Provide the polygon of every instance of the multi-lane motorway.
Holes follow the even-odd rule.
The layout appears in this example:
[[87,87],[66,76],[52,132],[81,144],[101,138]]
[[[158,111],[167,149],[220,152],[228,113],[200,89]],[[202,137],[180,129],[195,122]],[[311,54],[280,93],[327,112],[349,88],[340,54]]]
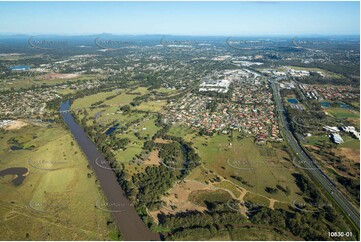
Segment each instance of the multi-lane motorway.
[[319,182],[334,200],[344,212],[346,216],[348,216],[356,226],[359,231],[360,221],[360,215],[357,209],[351,205],[351,203],[341,194],[330,179],[326,176],[313,160],[307,155],[299,144],[292,133],[289,129],[289,125],[284,113],[284,110],[279,90],[279,85],[275,80],[271,79],[270,80],[273,91],[276,104],[276,109],[278,113],[280,128],[286,140],[291,147],[294,152],[302,163],[305,170],[309,172],[317,182]]

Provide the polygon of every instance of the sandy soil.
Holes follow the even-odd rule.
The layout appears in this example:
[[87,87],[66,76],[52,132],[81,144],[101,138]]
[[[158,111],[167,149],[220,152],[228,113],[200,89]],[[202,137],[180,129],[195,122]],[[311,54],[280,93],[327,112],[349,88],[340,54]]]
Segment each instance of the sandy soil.
[[164,144],[168,144],[172,142],[171,140],[165,140],[161,138],[157,138],[153,141],[156,143]]
[[6,130],[14,130],[21,129],[21,128],[26,126],[29,124],[21,120],[16,120],[4,128]]
[[157,223],[158,221],[157,216],[159,213],[170,214],[174,214],[178,212],[184,212],[188,210],[193,210],[204,211],[208,208],[196,205],[187,200],[192,191],[203,190],[213,190],[211,186],[195,181],[188,180],[183,182],[177,183],[174,187],[169,190],[169,196],[162,196],[161,200],[163,201],[160,209],[158,210],[148,212]]
[[64,79],[75,78],[79,76],[79,74],[66,74],[50,73],[52,74],[47,74],[42,76],[41,79],[53,80],[54,79]]
[[239,200],[242,202],[244,202],[244,200],[243,200],[248,191],[244,189],[238,189],[241,190],[241,194],[238,199]]
[[360,155],[359,150],[355,150],[350,148],[340,148],[341,152],[341,154],[345,156],[350,159],[351,159],[357,163],[360,163]]
[[273,199],[269,199],[270,201],[269,209],[270,207],[273,211],[274,209],[274,205],[277,200]]
[[[205,191],[224,190],[232,194],[234,194],[227,189],[221,188],[216,187],[210,184],[206,184],[198,181],[190,180],[184,180],[183,182],[177,183],[168,193],[171,195],[167,196],[162,196],[161,199],[163,202],[159,210],[152,211],[148,211],[148,214],[153,218],[156,223],[158,223],[158,214],[162,213],[167,214],[174,214],[178,212],[184,212],[188,210],[204,211],[208,208],[194,204],[188,200],[191,193],[195,191]],[[241,191],[241,195],[237,198],[233,196],[233,198],[238,200],[243,203],[245,195],[249,192],[245,189],[237,188]],[[274,210],[274,204],[279,200],[266,198],[270,201],[269,207]],[[246,215],[247,208],[243,207],[244,211],[240,213]]]

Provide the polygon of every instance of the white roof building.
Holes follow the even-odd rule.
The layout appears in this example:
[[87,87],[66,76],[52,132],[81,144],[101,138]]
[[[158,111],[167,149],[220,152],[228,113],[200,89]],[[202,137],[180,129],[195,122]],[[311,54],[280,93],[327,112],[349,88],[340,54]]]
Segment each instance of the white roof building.
[[340,130],[336,127],[324,126],[323,129],[330,132],[334,133],[335,132],[339,132]]
[[200,87],[199,90],[201,92],[208,91],[212,91],[220,93],[227,93],[231,82],[228,80],[207,80],[203,82],[202,82],[199,87]]
[[332,137],[335,143],[338,144],[343,143],[344,142],[342,138],[339,134],[334,134],[336,133],[332,134]]

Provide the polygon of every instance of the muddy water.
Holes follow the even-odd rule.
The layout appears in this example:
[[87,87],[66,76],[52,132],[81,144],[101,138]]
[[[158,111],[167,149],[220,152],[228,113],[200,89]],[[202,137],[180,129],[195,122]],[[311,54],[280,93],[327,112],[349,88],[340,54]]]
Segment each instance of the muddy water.
[[2,177],[7,175],[11,175],[15,176],[15,177],[12,181],[13,184],[17,186],[22,184],[25,179],[27,174],[29,170],[28,168],[22,167],[11,167],[13,168],[8,168],[0,171],[0,176]]
[[[115,174],[110,168],[103,155],[98,150],[96,146],[86,134],[81,127],[75,121],[70,112],[61,112],[62,117],[72,133],[87,158],[89,163],[95,171],[96,176],[107,199],[107,209],[112,212],[116,222],[124,240],[141,240],[145,241],[154,240],[160,240],[159,234],[150,231],[137,214],[135,209],[124,193],[117,181]],[[70,103],[67,101],[61,105],[60,111],[65,111],[69,109]]]

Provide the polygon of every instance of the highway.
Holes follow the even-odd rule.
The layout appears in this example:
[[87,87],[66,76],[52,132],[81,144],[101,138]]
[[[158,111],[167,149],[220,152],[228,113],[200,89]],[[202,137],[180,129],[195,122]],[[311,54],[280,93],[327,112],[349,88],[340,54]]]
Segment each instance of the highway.
[[279,86],[277,82],[271,79],[268,81],[270,81],[273,91],[276,104],[276,109],[278,113],[280,128],[286,140],[300,161],[302,161],[304,165],[304,169],[312,175],[314,179],[316,179],[324,188],[335,201],[344,212],[346,216],[348,216],[357,227],[359,231],[360,221],[360,215],[357,209],[354,207],[352,205],[335,186],[333,182],[329,179],[315,163],[304,151],[295,138],[293,134],[289,129],[289,125],[284,112],[285,111],[283,106],[282,101],[279,90]]

